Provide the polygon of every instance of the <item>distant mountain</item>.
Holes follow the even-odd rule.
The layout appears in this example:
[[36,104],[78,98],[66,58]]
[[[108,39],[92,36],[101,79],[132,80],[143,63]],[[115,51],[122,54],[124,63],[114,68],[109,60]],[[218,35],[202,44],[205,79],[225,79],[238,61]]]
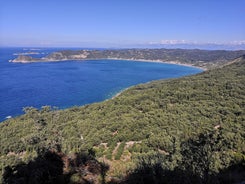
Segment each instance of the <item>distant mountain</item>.
[[153,48],[162,48],[175,49],[179,48],[180,49],[193,49],[210,50],[245,50],[245,45],[244,43],[240,44],[217,44],[211,43],[199,44],[189,43],[185,43],[183,44],[150,44],[150,46],[148,45],[142,45],[142,47]]

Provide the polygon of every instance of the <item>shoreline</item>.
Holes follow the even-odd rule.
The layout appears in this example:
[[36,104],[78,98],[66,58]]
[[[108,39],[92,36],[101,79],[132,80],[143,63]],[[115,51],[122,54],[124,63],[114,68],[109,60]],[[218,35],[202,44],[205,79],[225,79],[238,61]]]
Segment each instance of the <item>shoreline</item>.
[[92,58],[76,59],[72,59],[54,60],[45,60],[45,58],[40,58],[40,60],[32,61],[21,61],[9,60],[9,62],[16,63],[21,63],[26,64],[30,63],[45,62],[54,62],[71,61],[82,61],[99,60],[123,60],[127,61],[142,62],[147,62],[167,64],[171,64],[184,66],[196,68],[200,69],[204,71],[208,70],[207,68],[193,65],[188,63],[182,63],[178,61],[172,61],[154,60],[137,59],[131,58],[133,59],[117,58]]
[[[93,59],[87,58],[89,59],[82,59],[70,60],[66,59],[60,60],[45,60],[27,61],[23,61],[13,62],[13,60],[9,60],[9,62],[24,64],[41,63],[46,63],[44,62],[50,63],[55,62],[72,61],[79,62],[95,60],[109,60],[113,61],[122,60],[134,62],[144,62],[153,63],[168,64],[185,66],[190,67],[197,68],[203,70],[200,72],[207,70],[207,69],[188,64],[180,63],[176,61],[167,61],[167,62],[160,60],[151,60],[137,59],[133,59],[115,58],[101,58]],[[139,84],[137,84],[125,88],[115,93],[108,98],[105,99],[99,102],[101,102],[115,99],[116,98],[122,94],[122,93],[135,86]],[[17,115],[9,115],[5,117],[4,118],[2,122],[8,119],[14,118],[18,116],[19,116],[23,115],[21,114]],[[97,102],[87,104],[79,105],[77,106],[82,107],[86,105],[89,105],[95,103],[99,103]],[[62,110],[72,108],[73,106],[69,107],[66,107],[59,110]],[[163,79],[156,79],[159,80],[165,80]],[[152,82],[150,81],[149,81],[145,83]]]
[[136,86],[134,85],[132,86],[131,86],[121,90],[111,97],[112,98],[106,99],[108,100],[112,100],[119,96],[120,95],[124,92],[132,87]]
[[[166,64],[170,64],[184,66],[191,67],[203,70],[202,72],[209,70],[206,68],[196,66],[189,64],[180,63],[176,61],[169,61],[167,62],[159,60],[142,60],[144,59],[140,60],[129,59],[117,58],[110,58],[108,59],[107,57],[107,60],[124,60],[128,61],[141,62],[150,62]],[[121,90],[110,98],[106,99],[106,101],[108,100],[112,100],[119,96],[120,95],[124,92],[132,87],[136,86],[137,85],[132,85],[134,86],[131,86]],[[163,79],[158,79],[161,80],[165,80]],[[96,59],[99,60],[101,59]]]
[[[184,66],[196,68],[200,69],[204,71],[208,70],[207,68],[193,65],[191,64],[186,63],[182,63],[178,61],[170,61],[156,60],[152,60],[136,59],[131,59],[115,58],[104,58],[107,60],[124,60],[128,61],[143,62],[147,62],[160,63],[179,65]],[[97,59],[95,60],[99,60],[101,59]]]

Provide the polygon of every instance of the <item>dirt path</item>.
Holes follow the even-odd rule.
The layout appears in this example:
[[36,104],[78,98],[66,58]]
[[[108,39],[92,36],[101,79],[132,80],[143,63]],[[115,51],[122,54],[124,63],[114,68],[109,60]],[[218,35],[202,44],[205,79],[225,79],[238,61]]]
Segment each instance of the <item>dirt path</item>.
[[122,142],[118,142],[116,147],[114,149],[112,153],[112,160],[115,160],[115,156],[119,147],[121,143]]

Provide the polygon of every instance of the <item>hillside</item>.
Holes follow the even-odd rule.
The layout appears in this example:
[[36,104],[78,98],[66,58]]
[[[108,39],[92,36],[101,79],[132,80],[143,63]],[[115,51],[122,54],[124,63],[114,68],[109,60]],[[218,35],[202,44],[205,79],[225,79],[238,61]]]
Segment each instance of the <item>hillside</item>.
[[[97,159],[109,164],[110,168],[107,174],[107,180],[110,181],[112,177],[119,179],[130,173],[132,178],[128,177],[124,180],[133,183],[137,183],[135,179],[141,170],[159,163],[158,168],[166,168],[169,172],[178,171],[177,177],[183,171],[196,176],[194,181],[202,181],[212,176],[216,176],[237,163],[244,163],[245,153],[245,56],[237,59],[230,64],[221,68],[206,71],[200,74],[179,79],[161,80],[135,86],[125,91],[118,96],[110,100],[81,107],[75,107],[64,110],[57,110],[46,106],[39,110],[32,108],[25,108],[26,114],[16,118],[8,120],[0,124],[0,168],[3,175],[5,166],[18,164],[22,161],[27,162],[37,156],[38,150],[44,148],[58,150],[67,155],[76,152],[82,152],[88,150],[93,151]],[[229,178],[232,182],[245,180],[238,177],[240,173],[235,173],[236,178]],[[164,172],[165,174],[153,179],[156,180],[165,181],[162,176],[171,177]],[[202,161],[197,163],[198,159]]]
[[157,61],[178,63],[191,65],[208,69],[213,68],[224,65],[226,63],[245,54],[245,50],[236,51],[214,50],[213,51],[207,50],[191,49],[193,50],[183,49],[117,49],[113,50],[65,50],[52,53],[47,56],[40,58],[27,57],[19,56],[11,62],[20,62],[24,63],[33,62],[57,61],[72,60],[77,60],[100,59],[117,59],[140,60]]

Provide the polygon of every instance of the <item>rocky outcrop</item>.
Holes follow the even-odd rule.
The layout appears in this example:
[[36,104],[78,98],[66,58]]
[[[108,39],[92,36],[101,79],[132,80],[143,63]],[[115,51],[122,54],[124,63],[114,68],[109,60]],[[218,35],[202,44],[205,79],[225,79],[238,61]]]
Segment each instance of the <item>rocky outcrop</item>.
[[42,59],[34,58],[30,56],[24,55],[19,55],[16,59],[12,60],[10,60],[10,62],[14,62],[27,63],[31,62],[42,61]]
[[24,63],[37,62],[54,61],[74,60],[83,60],[91,58],[91,54],[93,59],[98,59],[101,57],[97,56],[93,56],[94,51],[90,51],[83,50],[79,51],[64,51],[54,52],[45,57],[39,58],[34,58],[30,56],[24,55],[19,55],[16,59],[12,60],[9,61],[12,62],[17,62]]
[[80,50],[82,51],[66,51],[54,52],[44,58],[43,59],[51,61],[68,60],[83,60],[87,58],[89,54],[89,52],[85,50]]

